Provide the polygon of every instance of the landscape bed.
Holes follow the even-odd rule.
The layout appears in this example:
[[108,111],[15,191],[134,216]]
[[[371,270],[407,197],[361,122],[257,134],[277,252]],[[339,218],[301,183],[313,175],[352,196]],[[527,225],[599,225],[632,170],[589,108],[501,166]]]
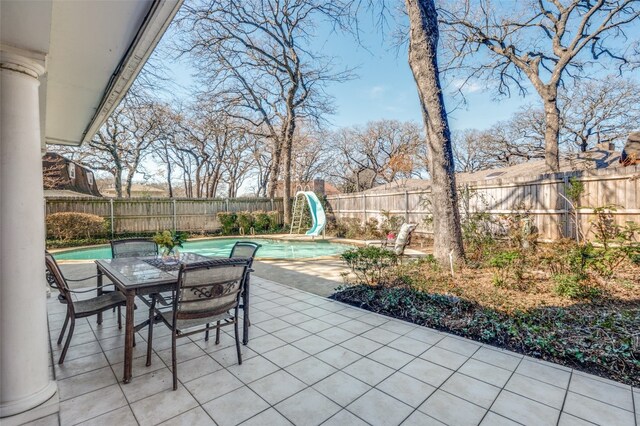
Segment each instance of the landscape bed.
[[[571,242],[562,241],[528,250],[514,251],[506,244],[493,246],[478,258],[470,251],[466,266],[458,267],[452,277],[448,268],[440,267],[432,257],[396,264],[388,254],[378,256],[375,249],[357,249],[345,252],[342,257],[352,267],[353,273],[331,298],[368,310],[574,368],[634,386],[640,386],[640,264],[626,259],[622,262],[615,261],[613,270],[603,270],[602,258],[612,254],[588,244],[579,245]],[[513,263],[514,253],[521,257],[515,271]]]

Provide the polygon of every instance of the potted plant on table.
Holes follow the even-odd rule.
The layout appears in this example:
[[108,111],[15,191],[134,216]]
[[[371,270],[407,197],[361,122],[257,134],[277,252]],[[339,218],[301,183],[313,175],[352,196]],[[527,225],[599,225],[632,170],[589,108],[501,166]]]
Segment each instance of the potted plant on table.
[[182,232],[166,230],[162,232],[158,232],[153,238],[153,241],[162,248],[162,256],[164,260],[171,259],[178,260],[179,256],[178,247],[183,248],[182,244],[187,241],[186,234]]

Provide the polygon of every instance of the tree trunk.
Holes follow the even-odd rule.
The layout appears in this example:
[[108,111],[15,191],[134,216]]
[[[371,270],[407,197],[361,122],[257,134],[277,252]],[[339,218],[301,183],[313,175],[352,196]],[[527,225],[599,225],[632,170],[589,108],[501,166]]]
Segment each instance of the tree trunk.
[[283,170],[283,200],[284,218],[283,218],[285,226],[291,223],[292,210],[291,193],[292,195],[291,186],[291,174],[292,152],[292,145],[295,128],[295,114],[290,111],[291,116],[286,131],[282,151],[284,156],[283,161],[284,165]]
[[122,169],[118,167],[116,167],[114,177],[114,187],[116,195],[116,198],[122,198]]
[[409,63],[417,85],[427,132],[427,140],[429,151],[429,167],[432,181],[431,198],[433,209],[434,241],[434,255],[441,264],[448,264],[451,255],[454,262],[463,261],[464,255],[454,171],[454,164],[450,133],[441,89],[437,59],[438,29],[436,8],[433,0],[406,0],[406,6],[410,24]]
[[269,180],[267,189],[269,198],[273,198],[275,197],[278,184],[278,180],[280,168],[282,147],[282,140],[274,138],[273,143],[273,151],[272,160],[270,165]]
[[559,144],[560,122],[560,112],[557,105],[557,90],[551,90],[551,93],[544,98],[545,123],[546,121],[545,132],[545,162],[548,169],[553,172],[559,172]]

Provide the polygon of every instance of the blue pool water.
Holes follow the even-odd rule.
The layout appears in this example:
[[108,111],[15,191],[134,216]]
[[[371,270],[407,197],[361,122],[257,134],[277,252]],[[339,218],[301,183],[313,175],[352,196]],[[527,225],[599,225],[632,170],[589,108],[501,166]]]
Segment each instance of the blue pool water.
[[[339,254],[352,247],[344,244],[332,243],[325,241],[293,241],[258,239],[243,239],[247,241],[254,241],[262,245],[257,254],[257,258],[297,259],[302,258],[309,258]],[[182,252],[190,252],[208,256],[228,256],[234,243],[240,239],[212,239],[208,240],[200,240],[187,242],[183,244]],[[107,259],[111,258],[111,250],[109,245],[60,252],[53,256],[58,260],[84,260]]]

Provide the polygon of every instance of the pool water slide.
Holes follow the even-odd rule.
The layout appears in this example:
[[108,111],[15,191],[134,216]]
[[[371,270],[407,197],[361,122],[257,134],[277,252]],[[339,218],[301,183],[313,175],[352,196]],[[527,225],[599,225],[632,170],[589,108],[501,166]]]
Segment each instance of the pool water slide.
[[302,225],[303,208],[304,206],[300,198],[304,197],[309,208],[312,220],[312,225],[310,229],[306,231],[306,235],[314,237],[319,236],[326,226],[326,217],[324,209],[321,202],[315,193],[311,191],[297,191],[295,198],[291,228],[290,234],[291,232],[292,234],[297,223],[298,231]]

